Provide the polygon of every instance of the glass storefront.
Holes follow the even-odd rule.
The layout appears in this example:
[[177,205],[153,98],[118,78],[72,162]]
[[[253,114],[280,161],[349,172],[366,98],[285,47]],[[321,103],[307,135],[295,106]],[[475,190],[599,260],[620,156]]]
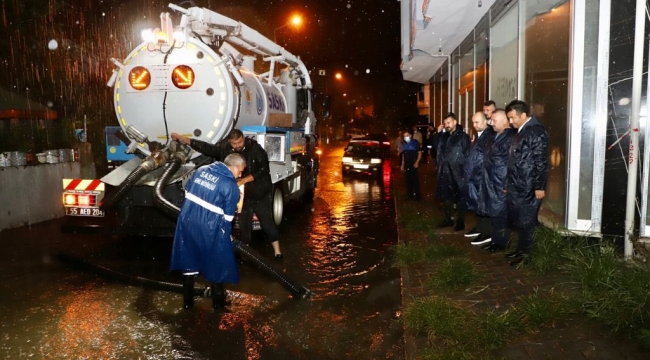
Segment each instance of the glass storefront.
[[442,66],[441,81],[441,99],[442,97],[441,106],[441,116],[440,121],[442,122],[447,115],[450,111],[449,88],[449,72],[445,70],[448,69],[448,61]]
[[460,59],[460,82],[459,95],[460,111],[459,118],[463,119],[462,124],[468,134],[472,137],[475,136],[471,121],[474,110],[474,56],[473,43]]
[[488,63],[487,61],[488,57],[488,40],[487,31],[477,31],[476,38],[475,52],[476,52],[475,89],[475,98],[476,104],[475,111],[481,111],[484,103],[489,99],[489,95],[487,91]]
[[566,164],[568,111],[569,67],[571,11],[569,2],[560,3],[556,0],[539,0],[537,1],[525,1],[523,9],[525,22],[524,26],[525,46],[524,50],[525,58],[525,87],[522,92],[524,100],[531,106],[531,113],[545,126],[549,136],[549,176],[543,208],[548,210],[557,217],[556,222],[563,222],[566,204]]
[[592,234],[624,234],[628,169],[635,159],[629,158],[630,134],[638,130],[640,151],[636,211],[640,238],[650,238],[650,147],[645,143],[650,141],[648,90],[650,79],[647,38],[650,28],[646,26],[643,69],[637,68],[636,73],[643,73],[641,108],[638,128],[630,129],[633,99],[632,85],[636,3],[629,1],[597,0],[496,0],[475,27],[450,55],[448,62],[438,69],[432,79],[435,101],[433,112],[437,124],[450,111],[455,112],[469,134],[473,134],[470,119],[474,112],[481,109],[486,100],[494,100],[498,107],[504,107],[516,97],[525,101],[531,106],[531,114],[539,119],[549,133],[549,176],[540,217],[545,225],[558,226],[581,233]]
[[497,103],[497,107],[503,108],[511,101],[517,98],[518,90],[518,57],[519,47],[518,38],[519,28],[518,24],[519,20],[519,6],[516,2],[498,19],[493,18],[493,24],[491,28],[490,41],[490,63],[489,90],[490,98]]
[[459,77],[459,67],[458,55],[452,57],[452,76],[453,80],[452,87],[452,95],[453,93],[452,102],[452,111],[456,116],[460,123],[462,124],[463,119],[460,113],[459,104],[460,104],[459,99],[460,80]]

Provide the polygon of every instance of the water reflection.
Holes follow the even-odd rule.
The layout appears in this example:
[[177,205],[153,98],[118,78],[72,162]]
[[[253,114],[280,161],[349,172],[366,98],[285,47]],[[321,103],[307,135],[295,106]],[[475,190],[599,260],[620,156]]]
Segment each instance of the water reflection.
[[[381,225],[394,222],[394,216],[390,186],[391,169],[390,162],[385,162],[379,177],[361,173],[343,177],[335,172],[322,171],[320,177],[319,201],[310,222],[309,237],[307,242],[309,257],[306,268],[308,273],[314,277],[311,287],[316,294],[315,301],[334,296],[343,296],[350,297],[360,293],[366,288],[364,281],[358,279],[371,272],[385,262],[384,244],[396,239],[385,239],[389,233],[384,232]],[[332,157],[336,159],[338,154],[334,152]]]

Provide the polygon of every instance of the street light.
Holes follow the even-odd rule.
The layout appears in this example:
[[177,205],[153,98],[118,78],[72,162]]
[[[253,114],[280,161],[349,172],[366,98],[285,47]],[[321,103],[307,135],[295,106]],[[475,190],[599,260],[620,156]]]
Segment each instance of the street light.
[[281,26],[274,29],[274,42],[277,43],[277,40],[276,31],[291,25],[295,27],[299,27],[302,23],[302,18],[299,14],[294,14],[289,21],[285,24]]

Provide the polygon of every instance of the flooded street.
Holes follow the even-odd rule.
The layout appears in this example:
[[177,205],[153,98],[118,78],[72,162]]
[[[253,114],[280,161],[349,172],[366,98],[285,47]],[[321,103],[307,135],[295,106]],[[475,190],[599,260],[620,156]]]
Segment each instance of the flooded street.
[[[181,284],[181,275],[168,272],[172,238],[131,238],[89,233],[60,233],[61,219],[0,233],[4,249],[0,256],[0,358],[105,359],[403,359],[402,327],[396,318],[401,303],[399,270],[390,265],[389,248],[397,242],[394,205],[390,187],[390,163],[385,164],[383,176],[341,176],[342,144],[324,145],[317,191],[313,203],[287,205],[281,230],[282,262],[274,262],[289,278],[311,290],[315,295],[309,300],[296,300],[278,283],[246,263],[240,265],[241,282],[237,285],[225,284],[232,302],[227,311],[214,312],[210,298],[197,298],[193,310],[182,310],[182,295],[145,286],[129,286],[120,275]],[[270,260],[273,252],[263,239],[256,239],[252,247]],[[92,262],[96,267],[80,266],[71,258]]]

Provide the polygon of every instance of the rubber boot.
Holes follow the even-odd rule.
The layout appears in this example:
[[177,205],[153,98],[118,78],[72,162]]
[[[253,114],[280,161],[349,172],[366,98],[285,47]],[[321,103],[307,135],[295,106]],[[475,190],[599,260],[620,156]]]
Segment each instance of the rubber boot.
[[194,301],[194,287],[195,275],[183,275],[183,294],[184,298],[183,307],[185,309],[189,309],[193,307]]
[[213,309],[220,309],[229,304],[226,298],[226,293],[224,288],[223,283],[211,283],[211,296],[213,305]]

